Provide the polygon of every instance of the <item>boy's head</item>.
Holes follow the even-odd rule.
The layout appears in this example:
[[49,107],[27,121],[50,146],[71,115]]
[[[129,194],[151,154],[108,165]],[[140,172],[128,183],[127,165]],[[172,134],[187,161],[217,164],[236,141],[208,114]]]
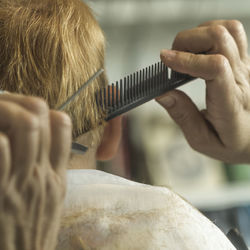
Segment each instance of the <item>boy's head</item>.
[[[0,76],[1,80],[0,85],[0,89],[21,93],[28,95],[40,96],[46,100],[51,108],[57,108],[99,69],[104,67],[104,60],[105,40],[102,32],[97,22],[93,16],[88,6],[79,0],[0,0]],[[90,128],[94,130],[99,137],[102,133],[100,122],[100,116],[98,113],[95,100],[95,93],[99,88],[104,87],[107,83],[106,76],[102,74],[73,102],[65,109],[72,119],[73,125],[73,138],[77,138]]]

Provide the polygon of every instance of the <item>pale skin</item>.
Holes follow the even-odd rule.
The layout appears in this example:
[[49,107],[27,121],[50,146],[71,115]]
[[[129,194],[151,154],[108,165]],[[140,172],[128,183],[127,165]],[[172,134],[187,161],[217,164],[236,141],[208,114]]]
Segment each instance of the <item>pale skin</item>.
[[4,94],[0,96],[0,157],[1,161],[0,166],[0,249],[7,250],[40,250],[42,249],[51,250],[55,248],[56,240],[59,227],[62,204],[64,197],[66,185],[65,180],[65,174],[71,146],[71,121],[67,115],[56,111],[50,111],[45,102],[37,98],[8,94]]
[[[41,99],[5,94],[0,96],[0,194],[0,233],[1,237],[0,249],[10,250],[21,249],[44,249],[49,250],[54,248],[60,220],[60,214],[65,188],[65,170],[69,163],[71,139],[71,121],[65,114],[50,110]],[[221,160],[229,162],[250,162],[250,102],[249,79],[250,65],[247,50],[247,41],[244,29],[238,21],[216,21],[203,24],[197,28],[179,33],[174,42],[172,51],[162,50],[161,57],[164,63],[175,70],[202,78],[206,81],[207,100],[207,109],[201,112],[185,94],[179,91],[173,91],[157,99],[169,113],[180,127],[191,146],[200,152]],[[120,119],[112,121],[107,127],[103,140],[97,151],[97,157],[102,160],[109,159],[115,153],[118,146],[121,132]],[[106,136],[108,132],[112,137]],[[197,53],[207,53],[202,55]]]
[[172,50],[163,50],[161,53],[161,58],[164,63],[174,70],[204,79],[206,84],[206,109],[201,111],[199,110],[188,96],[182,92],[176,90],[168,93],[157,100],[168,112],[175,122],[179,125],[191,147],[200,152],[209,156],[226,162],[235,163],[250,163],[250,70],[250,61],[248,53],[248,46],[246,34],[241,23],[234,20],[231,21],[219,20],[205,23],[196,28],[184,31],[179,33],[174,41]]

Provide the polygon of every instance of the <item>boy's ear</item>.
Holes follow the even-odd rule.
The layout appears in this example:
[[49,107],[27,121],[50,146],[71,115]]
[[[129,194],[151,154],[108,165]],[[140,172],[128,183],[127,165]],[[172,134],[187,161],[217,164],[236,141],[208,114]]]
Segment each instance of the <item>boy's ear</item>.
[[104,130],[104,132],[102,140],[97,150],[97,152],[96,156],[97,160],[103,161],[110,160],[116,153],[118,149],[120,142],[121,138],[122,126],[122,116],[119,116],[109,121],[106,126]]

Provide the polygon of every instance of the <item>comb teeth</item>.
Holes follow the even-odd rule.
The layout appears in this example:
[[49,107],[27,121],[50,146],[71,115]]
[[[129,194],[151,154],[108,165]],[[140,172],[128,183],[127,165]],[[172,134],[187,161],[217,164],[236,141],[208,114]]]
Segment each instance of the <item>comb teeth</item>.
[[98,108],[107,113],[106,120],[109,120],[126,112],[163,94],[168,91],[178,87],[190,81],[196,79],[190,76],[173,71],[171,71],[170,77],[168,68],[161,62],[158,63],[138,71],[126,77],[122,80],[118,81],[114,84],[108,86],[102,90],[96,95]]

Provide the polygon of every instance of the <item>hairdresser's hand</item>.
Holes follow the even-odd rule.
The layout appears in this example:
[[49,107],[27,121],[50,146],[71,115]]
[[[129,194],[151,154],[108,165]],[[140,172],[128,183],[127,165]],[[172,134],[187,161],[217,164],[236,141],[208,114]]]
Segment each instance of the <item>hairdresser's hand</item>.
[[[179,91],[172,91],[157,100],[163,105],[182,130],[189,144],[196,150],[209,156],[228,162],[250,162],[250,62],[247,50],[248,46],[246,35],[243,27],[241,23],[237,21],[211,21],[193,29],[181,32],[178,34],[174,42],[172,51],[162,51],[161,56],[162,61],[168,66],[173,69],[180,72],[189,74],[195,77],[200,77],[206,81],[206,110],[199,111],[192,101],[183,93]],[[199,53],[205,53],[203,56]]]
[[69,157],[71,142],[71,121],[66,115],[55,111],[50,111],[45,103],[41,100],[37,98],[8,94],[0,95],[0,236],[0,249],[9,250],[51,250],[55,247],[60,219],[61,209],[65,191],[65,172]]

